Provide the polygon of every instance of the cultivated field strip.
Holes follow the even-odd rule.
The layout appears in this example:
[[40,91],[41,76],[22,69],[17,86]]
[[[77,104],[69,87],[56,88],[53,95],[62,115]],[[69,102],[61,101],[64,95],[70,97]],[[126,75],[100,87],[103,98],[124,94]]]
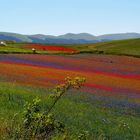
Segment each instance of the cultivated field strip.
[[64,78],[68,76],[81,76],[86,78],[85,88],[81,89],[92,94],[99,94],[107,96],[123,96],[135,100],[140,101],[140,59],[136,58],[123,56],[100,55],[79,55],[75,56],[47,55],[30,55],[28,54],[24,55],[12,54],[10,55],[0,55],[0,81],[11,82],[18,84],[36,86],[42,86],[51,87],[59,83],[63,82]]

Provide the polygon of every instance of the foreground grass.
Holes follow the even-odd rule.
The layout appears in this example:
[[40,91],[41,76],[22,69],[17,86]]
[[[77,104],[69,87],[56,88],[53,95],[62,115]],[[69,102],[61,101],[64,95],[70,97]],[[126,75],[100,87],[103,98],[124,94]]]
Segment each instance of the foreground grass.
[[[83,131],[89,131],[89,139],[97,139],[103,140],[101,139],[120,140],[127,140],[125,139],[131,140],[135,139],[138,140],[140,137],[140,115],[138,111],[125,106],[119,107],[108,106],[109,102],[108,100],[103,102],[102,98],[98,97],[97,95],[93,95],[79,91],[72,91],[64,96],[56,105],[53,111],[56,118],[65,124],[66,127],[71,138],[72,139],[76,138],[79,133]],[[44,110],[47,110],[48,106],[50,106],[51,102],[50,98],[48,97],[48,93],[50,93],[49,89],[20,86],[9,83],[0,83],[0,97],[1,95],[0,102],[0,125],[1,123],[0,133],[1,139],[6,138],[7,129],[11,127],[16,127],[16,123],[17,124],[21,123],[22,119],[22,115],[23,109],[25,102],[31,102],[35,97],[39,97],[42,101],[42,106]],[[11,122],[14,120],[14,123]],[[14,114],[18,113],[18,115]]]

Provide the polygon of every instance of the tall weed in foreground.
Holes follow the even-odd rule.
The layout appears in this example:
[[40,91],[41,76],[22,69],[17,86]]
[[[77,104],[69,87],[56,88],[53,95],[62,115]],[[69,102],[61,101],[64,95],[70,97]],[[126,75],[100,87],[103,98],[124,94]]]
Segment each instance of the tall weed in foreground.
[[[9,139],[31,140],[46,140],[51,139],[51,137],[57,134],[63,134],[63,139],[67,139],[68,136],[67,136],[64,124],[63,124],[55,118],[55,115],[51,113],[53,108],[66,92],[71,89],[78,89],[84,84],[85,80],[85,78],[81,78],[77,77],[73,78],[68,77],[65,79],[65,83],[63,84],[58,85],[53,91],[53,92],[54,93],[49,96],[53,99],[52,104],[46,111],[42,111],[41,104],[40,106],[41,101],[39,98],[35,98],[31,103],[26,103],[23,114],[23,123],[14,128],[13,126],[10,130],[14,132],[13,133],[9,133]],[[81,134],[78,137],[79,140],[85,140],[87,134],[85,133]],[[13,125],[14,123],[14,118],[13,120]]]

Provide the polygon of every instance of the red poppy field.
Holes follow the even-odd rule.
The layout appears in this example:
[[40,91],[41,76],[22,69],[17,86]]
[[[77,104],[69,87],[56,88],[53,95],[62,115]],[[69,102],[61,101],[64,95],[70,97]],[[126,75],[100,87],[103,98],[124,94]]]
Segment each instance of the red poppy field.
[[68,48],[61,46],[50,45],[36,44],[25,44],[27,45],[22,45],[21,48],[30,49],[34,48],[34,49],[38,50],[49,51],[56,51],[67,52],[71,53],[72,52],[76,52],[76,50],[74,49]]
[[136,58],[123,56],[99,55],[82,55],[72,56],[42,55],[27,55],[12,54],[10,55],[0,55],[0,81],[5,82],[13,82],[20,85],[29,85],[37,87],[52,87],[57,84],[62,82],[68,76],[74,77],[75,76],[81,76],[86,78],[85,86],[82,90],[86,93],[86,92],[99,95],[117,97],[115,98],[125,97],[138,103],[139,103],[140,99],[140,59]]

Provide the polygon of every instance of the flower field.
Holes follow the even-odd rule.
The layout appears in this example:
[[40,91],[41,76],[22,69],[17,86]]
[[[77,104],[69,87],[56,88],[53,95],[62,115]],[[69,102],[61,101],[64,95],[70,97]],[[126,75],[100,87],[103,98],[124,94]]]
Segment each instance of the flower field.
[[12,55],[0,55],[0,81],[7,82],[13,82],[20,85],[29,85],[37,87],[52,87],[57,84],[63,82],[64,78],[68,76],[81,76],[86,78],[85,86],[82,90],[89,93],[94,94],[106,96],[112,96],[117,98],[124,97],[136,102],[139,103],[140,99],[140,59],[135,58],[131,57],[119,56],[109,56],[101,55],[103,56],[95,55],[82,55],[72,56],[40,55],[31,55],[25,54],[27,55],[10,54]]
[[74,49],[68,48],[61,46],[50,45],[36,44],[28,44],[20,46],[23,48],[30,49],[35,48],[37,50],[51,51],[56,51],[69,52],[76,52],[76,50]]
[[126,56],[121,56],[89,54],[75,55],[49,55],[27,54],[0,54],[0,105],[1,118],[0,119],[1,126],[0,133],[0,138],[5,138],[7,131],[15,134],[12,127],[10,127],[13,120],[13,116],[19,113],[13,127],[16,128],[18,124],[22,124],[22,119],[20,112],[24,111],[24,105],[27,101],[31,102],[35,97],[39,97],[42,101],[41,107],[46,110],[51,104],[52,99],[49,98],[52,90],[57,85],[64,82],[64,80],[67,76],[74,77],[85,77],[86,81],[83,88],[76,90],[70,90],[56,105],[52,112],[56,115],[57,119],[62,121],[65,125],[73,139],[82,131],[88,131],[90,139],[98,139],[99,138],[108,140],[109,139],[120,139],[124,140],[126,139],[131,140],[135,138],[139,140],[140,134],[140,69],[140,59]]

